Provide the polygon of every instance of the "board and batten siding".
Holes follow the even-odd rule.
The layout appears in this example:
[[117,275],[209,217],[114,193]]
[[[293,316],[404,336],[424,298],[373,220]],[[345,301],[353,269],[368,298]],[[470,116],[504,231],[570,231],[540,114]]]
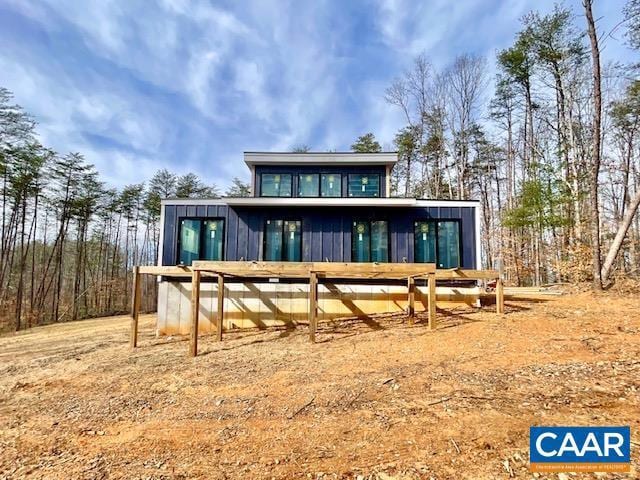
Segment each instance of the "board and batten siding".
[[475,207],[442,206],[426,207],[349,207],[340,208],[306,207],[233,207],[223,204],[197,205],[186,205],[172,204],[168,201],[163,204],[163,235],[161,265],[175,265],[177,261],[178,234],[180,221],[186,217],[225,219],[224,259],[228,261],[257,261],[262,259],[265,222],[269,219],[302,220],[302,261],[321,261],[350,262],[352,226],[354,220],[387,220],[389,226],[391,262],[414,262],[414,222],[424,220],[460,220],[460,233],[462,268],[476,269],[477,236]]

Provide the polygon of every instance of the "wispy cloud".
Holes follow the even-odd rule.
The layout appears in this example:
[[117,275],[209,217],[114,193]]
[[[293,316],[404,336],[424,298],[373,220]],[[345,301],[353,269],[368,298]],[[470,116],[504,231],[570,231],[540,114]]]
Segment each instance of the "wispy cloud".
[[[347,149],[358,135],[372,130],[385,146],[392,147],[393,137],[403,122],[401,115],[384,102],[384,89],[421,51],[426,53],[437,67],[445,66],[456,54],[469,50],[492,58],[497,50],[508,45],[519,27],[518,19],[529,8],[524,0],[505,2],[476,0],[413,2],[402,0],[340,2],[334,1],[304,2],[261,0],[216,5],[199,0],[160,0],[156,3],[119,0],[80,3],[70,0],[6,0],[0,7],[0,83],[15,92],[17,100],[39,119],[43,141],[62,152],[81,151],[113,185],[142,181],[163,166],[178,172],[195,171],[211,182],[226,185],[233,176],[247,176],[240,152],[251,149],[284,150],[302,142],[316,149]],[[616,0],[601,6],[602,22],[618,20],[623,0]],[[624,47],[609,40],[608,49],[624,56]],[[541,9],[552,8],[551,0],[534,5]]]

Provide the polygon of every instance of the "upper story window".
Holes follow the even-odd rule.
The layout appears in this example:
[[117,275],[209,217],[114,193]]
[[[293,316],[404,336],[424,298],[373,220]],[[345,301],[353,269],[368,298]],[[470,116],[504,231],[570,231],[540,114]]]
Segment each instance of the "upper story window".
[[292,178],[291,174],[269,174],[263,173],[261,176],[261,196],[266,197],[292,197]]
[[184,218],[180,224],[178,258],[179,263],[186,265],[191,265],[194,260],[223,260],[223,240],[224,220],[220,219],[202,219]]
[[377,174],[349,174],[348,179],[348,197],[379,197],[379,192],[380,176]]
[[342,178],[341,174],[335,173],[321,174],[321,197],[342,197]]
[[310,173],[308,174],[300,174],[298,177],[298,197],[319,197],[319,174],[314,174]]

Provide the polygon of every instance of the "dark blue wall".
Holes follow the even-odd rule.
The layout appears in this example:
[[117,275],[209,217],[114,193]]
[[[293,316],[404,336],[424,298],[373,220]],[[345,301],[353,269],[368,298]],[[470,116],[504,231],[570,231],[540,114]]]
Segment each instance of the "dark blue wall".
[[226,260],[262,260],[264,226],[267,219],[301,219],[303,228],[302,247],[302,261],[324,261],[327,257],[330,261],[351,262],[351,242],[352,222],[358,219],[387,220],[389,224],[391,262],[414,261],[414,222],[419,220],[458,219],[461,226],[462,268],[476,268],[476,237],[474,207],[430,207],[426,208],[372,207],[232,207],[225,205],[212,205],[190,206],[166,204],[164,213],[163,265],[175,265],[177,261],[177,242],[178,226],[181,219],[186,217],[225,218],[225,238],[224,255]]
[[296,197],[298,190],[298,174],[313,173],[324,174],[342,174],[342,196],[347,197],[347,190],[348,174],[377,174],[380,176],[379,197],[386,197],[386,168],[383,166],[347,166],[335,167],[311,165],[307,166],[266,166],[260,165],[256,167],[256,175],[255,196],[261,196],[260,187],[261,187],[260,174],[265,173],[287,173],[292,175],[292,196]]

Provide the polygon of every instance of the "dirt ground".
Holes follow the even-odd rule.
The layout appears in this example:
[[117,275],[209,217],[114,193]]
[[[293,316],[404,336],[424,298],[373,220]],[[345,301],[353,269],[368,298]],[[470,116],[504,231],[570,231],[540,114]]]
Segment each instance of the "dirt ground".
[[[290,331],[247,331],[226,335],[221,344],[206,336],[200,340],[201,356],[188,358],[185,338],[154,338],[153,315],[142,317],[140,347],[133,352],[128,347],[128,317],[113,317],[42,327],[0,338],[0,478],[133,478],[156,479],[191,478],[434,478],[439,479],[534,478],[528,471],[528,441],[530,425],[631,425],[633,472],[620,478],[638,478],[640,436],[640,296],[582,293],[541,301],[507,301],[507,315],[500,318],[490,306],[480,311],[464,308],[439,310],[440,327],[433,333],[421,322],[409,327],[402,317],[379,318],[369,322],[342,321],[320,327],[317,344],[309,344],[306,328]],[[581,478],[555,474],[540,478]]]

